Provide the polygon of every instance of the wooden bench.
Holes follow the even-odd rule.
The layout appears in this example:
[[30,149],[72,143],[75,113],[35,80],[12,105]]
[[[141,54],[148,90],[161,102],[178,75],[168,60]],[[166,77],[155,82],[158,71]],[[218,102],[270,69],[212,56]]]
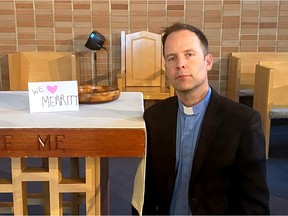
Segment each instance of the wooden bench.
[[288,65],[288,61],[260,61],[256,68],[255,77],[255,81],[253,107],[256,110],[260,112],[262,120],[262,124],[266,142],[266,156],[268,159],[269,153],[270,127],[271,123],[271,119],[288,119]]
[[10,89],[12,91],[28,91],[28,82],[40,82],[57,81],[80,80],[79,73],[77,73],[77,68],[76,55],[71,52],[35,52],[20,52],[12,53],[8,54],[9,77]]
[[232,52],[228,59],[228,74],[227,93],[227,97],[239,103],[239,97],[248,96],[253,96],[254,94],[255,69],[256,64],[260,61],[265,60],[288,60],[288,52]]

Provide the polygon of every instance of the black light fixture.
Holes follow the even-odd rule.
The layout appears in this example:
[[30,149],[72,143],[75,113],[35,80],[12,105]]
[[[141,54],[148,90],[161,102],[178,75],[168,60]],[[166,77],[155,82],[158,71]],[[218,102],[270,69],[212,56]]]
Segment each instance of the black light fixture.
[[97,56],[96,51],[102,49],[106,50],[108,58],[107,70],[108,78],[108,85],[110,85],[109,67],[110,60],[109,59],[109,53],[106,47],[103,46],[106,39],[102,34],[95,30],[91,32],[87,41],[85,45],[87,48],[93,51],[94,58],[93,59],[95,80],[93,80],[93,84],[97,84]]
[[100,33],[96,31],[92,31],[85,45],[85,47],[86,47],[91,50],[99,50],[104,47],[103,46],[103,45],[106,40],[106,38]]

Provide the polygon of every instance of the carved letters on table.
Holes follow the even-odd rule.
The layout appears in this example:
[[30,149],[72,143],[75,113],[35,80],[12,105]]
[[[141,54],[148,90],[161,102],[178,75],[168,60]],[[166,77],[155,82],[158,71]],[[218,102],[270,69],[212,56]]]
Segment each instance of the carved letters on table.
[[[35,142],[31,142],[31,149],[35,150],[35,146],[36,147],[38,151],[65,151],[65,136],[63,135],[37,135],[35,138]],[[19,139],[18,141],[17,138],[12,135],[7,135],[3,134],[5,135],[0,135],[0,150],[8,152],[13,151],[19,148],[21,148],[22,143],[19,143]]]

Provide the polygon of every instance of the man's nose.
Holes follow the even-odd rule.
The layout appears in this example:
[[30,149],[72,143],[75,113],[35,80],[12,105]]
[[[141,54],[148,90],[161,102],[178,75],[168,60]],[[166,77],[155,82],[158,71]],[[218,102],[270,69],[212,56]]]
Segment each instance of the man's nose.
[[178,69],[185,69],[186,67],[185,60],[182,58],[178,57],[177,66]]

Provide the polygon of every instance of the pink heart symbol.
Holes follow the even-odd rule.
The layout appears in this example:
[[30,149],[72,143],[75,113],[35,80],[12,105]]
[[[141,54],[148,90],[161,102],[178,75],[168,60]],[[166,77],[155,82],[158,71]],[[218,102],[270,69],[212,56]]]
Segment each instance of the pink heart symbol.
[[54,94],[55,93],[57,89],[57,85],[51,86],[48,85],[47,88],[50,93]]

